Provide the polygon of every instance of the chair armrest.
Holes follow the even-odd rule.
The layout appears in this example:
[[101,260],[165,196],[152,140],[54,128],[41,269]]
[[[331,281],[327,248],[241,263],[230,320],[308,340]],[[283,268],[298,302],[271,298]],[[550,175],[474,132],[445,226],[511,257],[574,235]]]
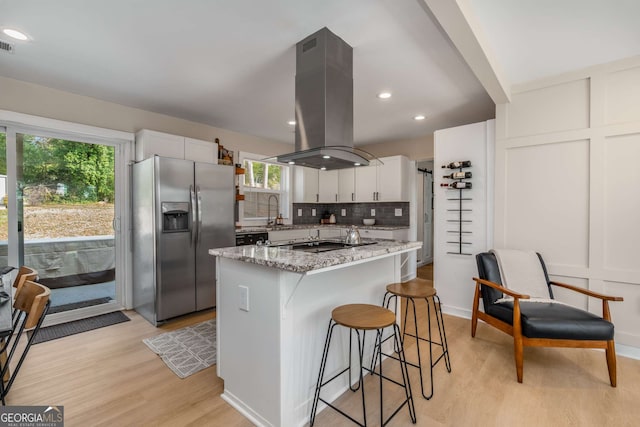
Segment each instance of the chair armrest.
[[591,297],[598,298],[602,300],[611,301],[623,301],[623,297],[610,296],[594,292],[590,290],[585,289],[563,283],[554,281],[548,282],[553,285],[571,290],[580,293],[584,294]]
[[488,286],[500,291],[505,294],[510,296],[516,299],[530,299],[530,295],[520,294],[502,286],[496,283],[486,280],[474,277],[473,279],[476,283]]

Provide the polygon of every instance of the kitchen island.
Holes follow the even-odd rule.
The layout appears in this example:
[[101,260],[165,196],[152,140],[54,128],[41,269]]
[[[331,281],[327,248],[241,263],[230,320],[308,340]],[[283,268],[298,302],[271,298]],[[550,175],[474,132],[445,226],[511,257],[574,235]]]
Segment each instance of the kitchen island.
[[[318,253],[292,250],[285,247],[245,246],[209,250],[210,254],[216,256],[217,268],[217,373],[224,381],[223,398],[257,425],[272,426],[302,426],[308,421],[313,393],[317,378],[326,331],[333,308],[342,304],[357,303],[381,304],[386,284],[401,281],[401,254],[414,251],[421,247],[421,242],[381,240],[372,244]],[[349,337],[347,330],[336,328],[326,370],[327,378],[347,365]],[[322,389],[324,398],[334,400],[347,389],[347,375]],[[366,344],[369,349],[373,343],[372,333]],[[364,357],[370,360],[371,352],[367,350]]]

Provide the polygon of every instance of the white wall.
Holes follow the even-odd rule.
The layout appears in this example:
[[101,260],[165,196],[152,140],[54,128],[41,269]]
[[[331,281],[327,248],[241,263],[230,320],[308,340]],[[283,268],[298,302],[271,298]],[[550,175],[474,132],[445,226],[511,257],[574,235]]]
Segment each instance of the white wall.
[[253,136],[152,112],[117,104],[4,77],[0,77],[0,110],[5,110],[104,128],[128,132],[135,132],[141,129],[149,129],[202,140],[213,141],[218,138],[225,147],[236,152],[245,151],[269,156],[291,151],[293,146]]
[[[492,231],[493,206],[491,202],[493,191],[493,182],[492,178],[493,164],[494,120],[489,121],[442,130],[435,132],[434,158],[434,282],[443,305],[443,310],[448,313],[470,318],[474,285],[472,278],[478,275],[474,255],[492,247]],[[472,172],[472,178],[465,180],[472,182],[472,189],[462,191],[462,197],[471,199],[462,202],[462,209],[472,209],[463,213],[463,220],[472,220],[464,224],[462,230],[472,232],[463,236],[463,242],[470,242],[470,245],[463,245],[462,251],[470,255],[449,254],[459,250],[459,246],[447,242],[458,241],[458,235],[449,231],[458,230],[458,224],[450,221],[458,219],[458,213],[451,209],[459,209],[459,202],[451,199],[458,199],[460,190],[447,190],[439,184],[452,181],[442,177],[451,173],[452,169],[441,169],[442,165],[469,159],[473,166],[463,170]]]
[[[497,106],[496,130],[495,247],[530,248],[542,253],[552,278],[595,291],[624,297],[625,302],[610,304],[618,344],[640,347],[640,189],[640,170],[637,165],[640,154],[640,56],[562,75],[512,88],[512,103]],[[599,300],[558,292],[557,298],[600,314],[601,306]]]

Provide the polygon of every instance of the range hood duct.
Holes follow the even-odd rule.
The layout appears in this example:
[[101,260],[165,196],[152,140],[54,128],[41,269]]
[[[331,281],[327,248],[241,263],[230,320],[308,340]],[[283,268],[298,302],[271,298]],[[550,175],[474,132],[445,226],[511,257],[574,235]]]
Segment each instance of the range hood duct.
[[373,156],[366,152],[353,147],[353,62],[352,47],[325,27],[296,44],[295,109],[295,152],[277,156],[277,161],[320,169],[332,170],[368,165]]

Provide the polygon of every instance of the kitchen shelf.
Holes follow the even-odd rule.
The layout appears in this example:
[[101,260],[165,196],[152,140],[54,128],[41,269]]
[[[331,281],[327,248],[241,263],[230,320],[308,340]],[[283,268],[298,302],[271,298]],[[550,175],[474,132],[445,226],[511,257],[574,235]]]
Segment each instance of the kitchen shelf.
[[237,175],[241,175],[245,174],[245,169],[240,167],[235,166],[235,174]]
[[236,195],[236,199],[234,200],[239,201],[244,201],[245,199],[245,195],[237,194]]

